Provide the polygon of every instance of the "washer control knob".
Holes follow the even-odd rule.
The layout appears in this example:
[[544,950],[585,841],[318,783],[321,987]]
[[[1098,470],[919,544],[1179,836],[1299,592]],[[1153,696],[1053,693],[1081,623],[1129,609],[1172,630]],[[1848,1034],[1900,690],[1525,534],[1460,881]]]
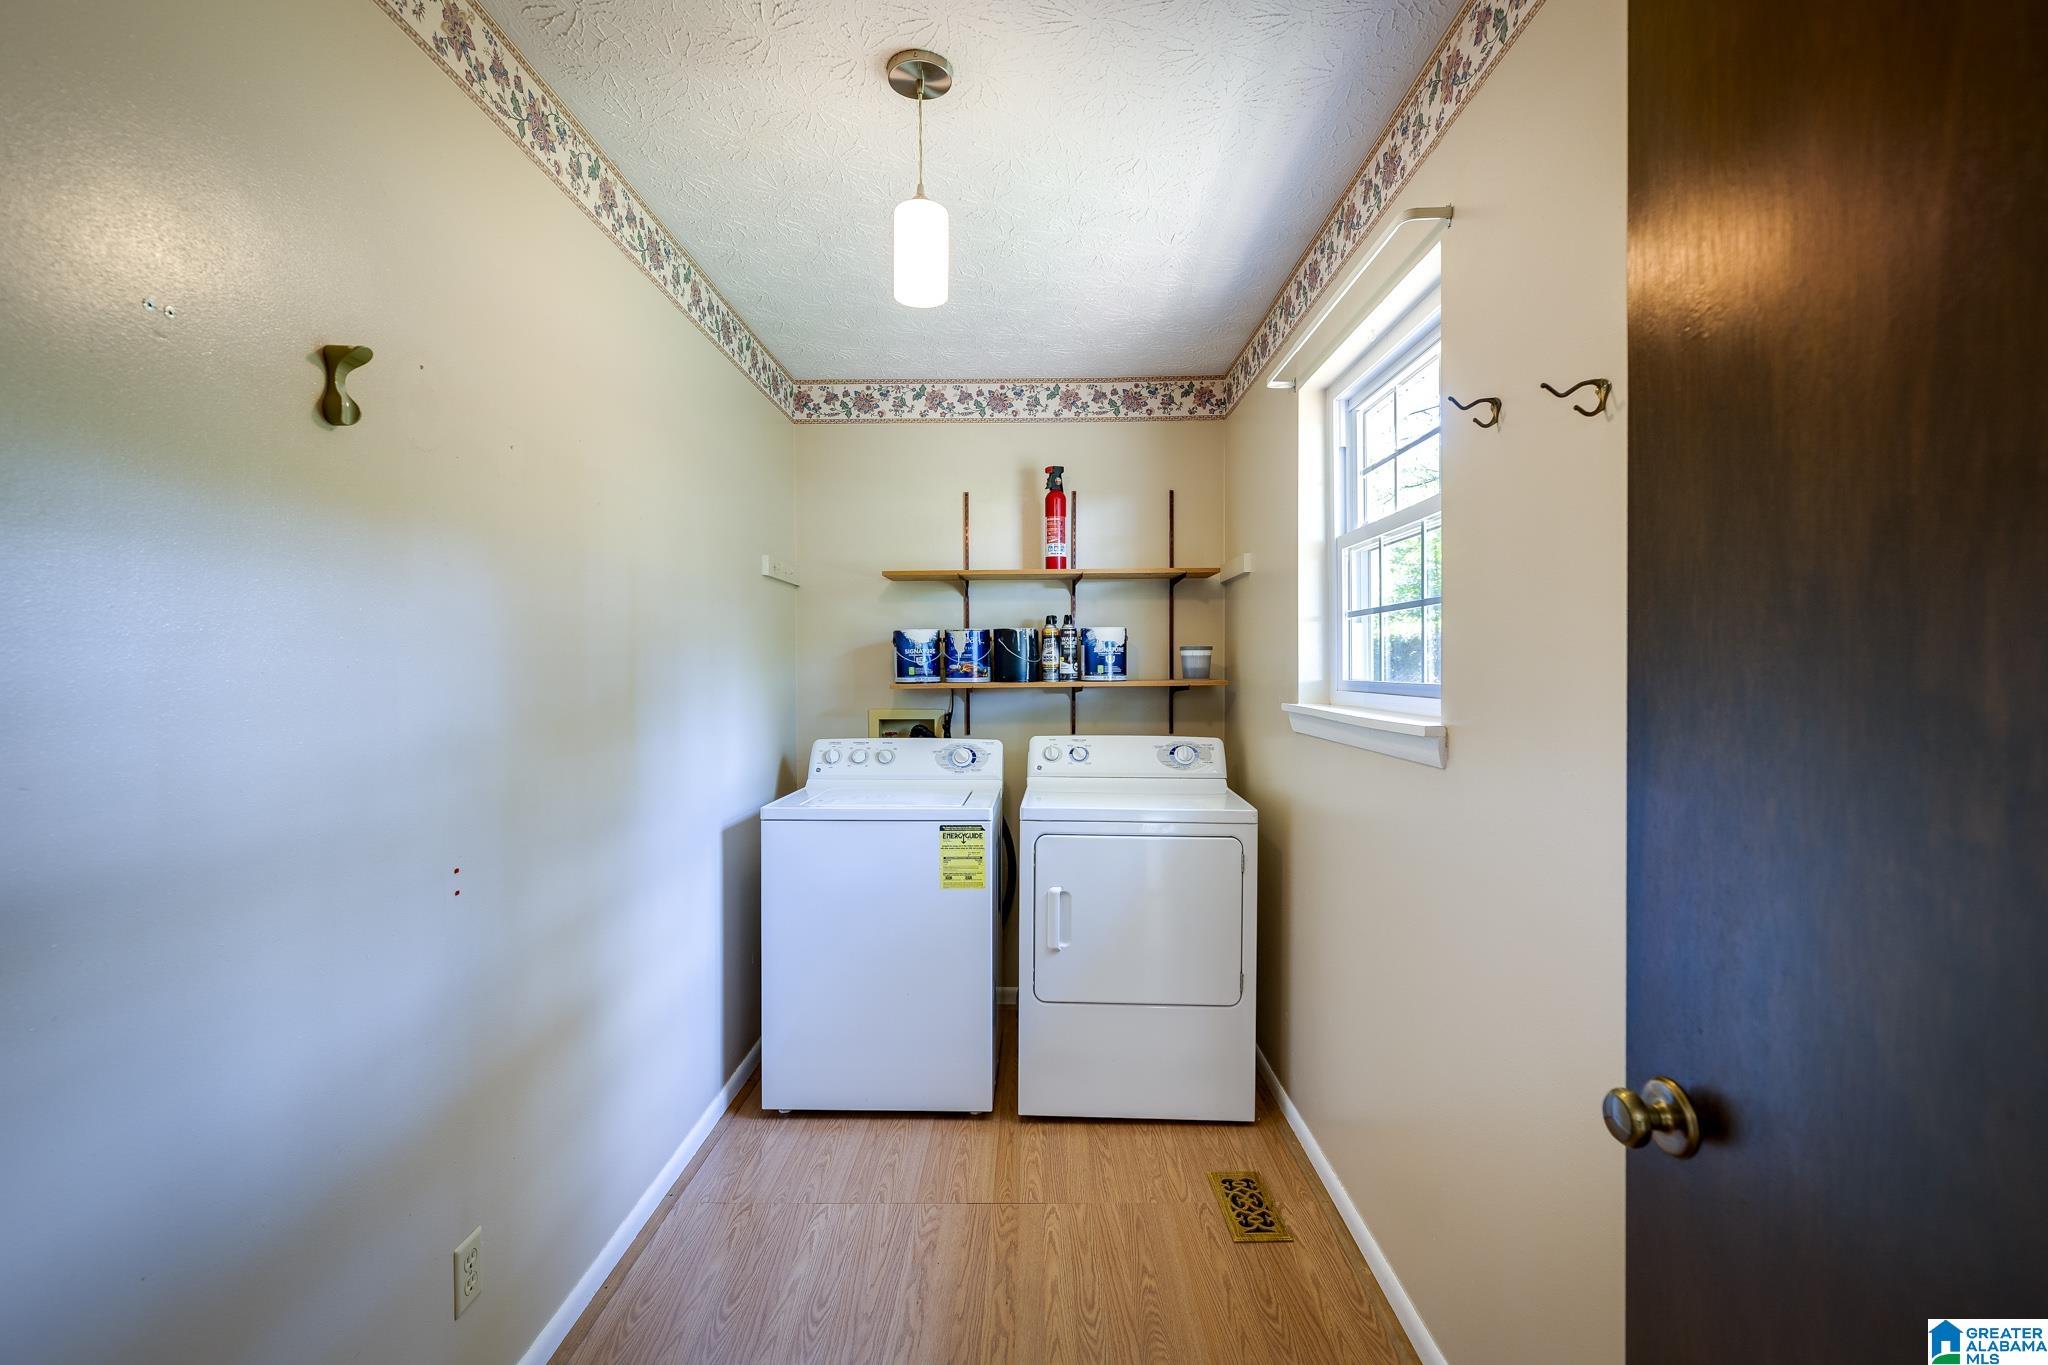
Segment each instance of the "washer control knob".
[[886,765],[894,762],[895,755],[893,749],[883,748],[875,752],[875,761],[879,764]]
[[841,751],[835,747],[827,749],[823,756],[825,763],[829,765],[835,765],[840,761],[841,755]]
[[869,756],[867,751],[863,749],[855,749],[850,756],[850,761],[857,765],[866,763]]
[[1055,744],[1047,744],[1042,750],[1042,757],[1048,761],[1057,761],[1062,753],[1059,746]]
[[976,760],[976,753],[972,748],[964,745],[955,747],[949,751],[947,759],[953,768],[964,769],[972,767]]
[[1185,768],[1197,762],[1199,755],[1198,750],[1192,745],[1183,743],[1173,745],[1168,751],[1167,757],[1173,765]]
[[1085,747],[1077,745],[1070,748],[1068,752],[1069,757],[1076,762],[1085,762],[1089,756],[1089,750]]

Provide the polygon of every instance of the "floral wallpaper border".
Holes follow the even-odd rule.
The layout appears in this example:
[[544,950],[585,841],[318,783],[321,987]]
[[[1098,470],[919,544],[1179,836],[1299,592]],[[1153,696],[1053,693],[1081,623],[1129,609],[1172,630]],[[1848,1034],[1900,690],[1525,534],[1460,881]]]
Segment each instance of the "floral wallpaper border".
[[792,404],[793,419],[799,423],[942,421],[953,420],[1038,421],[1080,421],[1217,419],[1227,413],[1219,377],[1159,377],[1086,380],[860,381],[798,381]]
[[786,415],[791,413],[792,379],[655,216],[480,6],[460,0],[374,0],[496,122],[730,360]]
[[1377,146],[1303,254],[1289,280],[1220,383],[1228,396],[1226,409],[1234,407],[1307,316],[1351,255],[1368,239],[1388,205],[1406,185],[1542,5],[1542,0],[1468,0],[1394,115]]
[[1225,375],[1208,377],[874,381],[795,381],[753,333],[474,0],[374,0],[555,182],[793,422],[1214,420],[1226,417],[1300,325],[1533,17],[1544,0],[1467,0],[1403,100],[1374,150],[1300,257],[1291,276]]

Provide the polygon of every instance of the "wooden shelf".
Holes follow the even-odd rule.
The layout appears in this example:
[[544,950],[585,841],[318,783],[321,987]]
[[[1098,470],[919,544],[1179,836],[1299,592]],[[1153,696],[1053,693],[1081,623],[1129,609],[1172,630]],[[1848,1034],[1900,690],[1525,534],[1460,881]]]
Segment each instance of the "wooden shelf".
[[[1064,588],[1069,622],[1080,616],[1080,586],[1087,582],[1153,582],[1165,585],[1166,644],[1169,668],[1178,638],[1175,622],[1178,583],[1188,579],[1217,579],[1223,572],[1221,565],[1177,565],[1175,491],[1167,490],[1166,565],[1104,568],[902,568],[881,570],[884,579],[897,582],[947,583],[960,593],[962,628],[970,627],[974,616],[974,583],[1048,583]],[[1169,677],[1031,682],[894,682],[896,692],[945,689],[950,697],[956,689],[968,695],[948,702],[949,719],[956,700],[965,712],[961,733],[972,734],[974,692],[1009,690],[1067,693],[1069,733],[1078,733],[1079,691],[1129,689],[1164,697],[1167,733],[1174,731],[1177,694],[1193,688],[1220,688],[1228,685],[1221,677],[1187,679]],[[970,493],[960,494],[961,525],[960,558],[963,565],[971,564]],[[1078,522],[1079,492],[1068,491],[1070,553],[1074,542],[1073,525]]]
[[882,574],[887,580],[909,582],[1044,581],[1066,583],[1085,581],[1168,581],[1180,578],[1211,578],[1222,572],[1220,566],[1172,567],[1056,570],[1052,569],[885,569]]
[[894,682],[894,688],[908,691],[989,690],[1036,690],[1065,691],[1071,689],[1144,689],[1217,687],[1226,685],[1225,678],[1205,678],[1097,680],[1010,682]]

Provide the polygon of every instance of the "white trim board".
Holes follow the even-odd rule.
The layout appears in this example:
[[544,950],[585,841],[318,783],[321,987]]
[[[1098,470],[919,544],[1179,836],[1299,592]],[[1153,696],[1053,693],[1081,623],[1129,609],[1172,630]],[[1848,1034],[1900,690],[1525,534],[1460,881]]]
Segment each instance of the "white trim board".
[[1378,1283],[1423,1365],[1448,1365],[1416,1308],[1322,1149],[1260,1048],[1257,1052],[1258,1069]]
[[1281,704],[1293,732],[1438,768],[1447,766],[1447,729],[1440,719],[1427,715],[1388,711],[1369,711],[1352,707],[1303,702]]
[[759,1064],[761,1047],[758,1038],[719,1092],[706,1107],[659,1172],[520,1359],[519,1365],[548,1365],[553,1356],[676,1180],[704,1143]]

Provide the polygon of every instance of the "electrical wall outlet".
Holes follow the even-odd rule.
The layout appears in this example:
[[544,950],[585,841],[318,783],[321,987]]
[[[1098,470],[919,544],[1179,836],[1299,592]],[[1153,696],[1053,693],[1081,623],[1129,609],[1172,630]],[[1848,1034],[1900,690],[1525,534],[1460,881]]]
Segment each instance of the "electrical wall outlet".
[[795,586],[800,586],[795,566],[790,562],[765,553],[761,558],[761,575]]
[[454,1314],[458,1319],[475,1300],[481,1292],[480,1241],[482,1227],[478,1227],[458,1245],[454,1253]]

